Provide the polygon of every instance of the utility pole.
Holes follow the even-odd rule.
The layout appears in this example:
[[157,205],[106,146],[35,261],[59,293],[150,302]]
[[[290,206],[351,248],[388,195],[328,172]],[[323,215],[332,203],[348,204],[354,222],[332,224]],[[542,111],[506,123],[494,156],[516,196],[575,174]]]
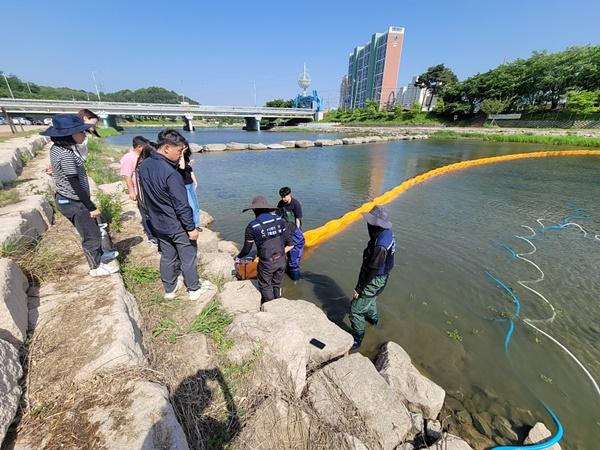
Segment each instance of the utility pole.
[[92,77],[94,82],[95,88],[97,94],[98,100],[98,102],[102,102],[101,101],[100,93],[99,92],[97,83],[94,72],[92,70]]
[[28,88],[30,94],[32,94],[32,92],[28,81],[26,81],[26,84]]
[[14,100],[14,96],[11,88],[5,73],[2,73],[3,76],[7,85],[8,89],[12,99]]

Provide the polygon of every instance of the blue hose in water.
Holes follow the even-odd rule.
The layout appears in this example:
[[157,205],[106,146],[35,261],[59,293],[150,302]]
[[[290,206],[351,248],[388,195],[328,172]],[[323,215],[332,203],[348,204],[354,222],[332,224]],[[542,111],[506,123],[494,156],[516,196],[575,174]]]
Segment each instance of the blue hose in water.
[[[564,432],[562,424],[554,412],[546,405],[542,402],[544,407],[555,423],[557,431],[551,438],[541,443],[528,445],[506,446],[498,446],[492,448],[494,449],[517,449],[540,450],[546,449],[557,443],[562,439]],[[515,317],[519,319],[521,310],[521,303],[519,298],[513,290],[505,283],[494,276],[490,272],[486,271],[486,275],[498,286],[509,294],[515,306]],[[504,341],[504,349],[506,353],[507,351],[515,329],[513,318],[507,318],[508,326]]]

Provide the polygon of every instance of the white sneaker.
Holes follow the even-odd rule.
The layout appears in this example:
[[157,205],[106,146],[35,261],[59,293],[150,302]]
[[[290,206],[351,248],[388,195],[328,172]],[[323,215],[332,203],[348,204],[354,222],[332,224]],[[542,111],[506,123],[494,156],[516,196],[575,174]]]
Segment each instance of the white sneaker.
[[103,263],[101,263],[96,269],[92,269],[89,271],[89,275],[93,277],[107,276],[118,272],[119,271],[119,267],[115,265],[116,266],[111,266],[107,264]]
[[201,282],[201,286],[198,290],[192,291],[188,291],[189,298],[191,301],[195,301],[199,299],[202,295],[210,290],[213,286],[209,281],[203,281]]
[[102,263],[106,263],[113,260],[117,258],[119,254],[119,252],[115,250],[111,251],[104,251],[101,257],[101,261]]
[[171,300],[175,298],[177,294],[177,292],[183,285],[183,280],[179,277],[175,288],[173,291],[164,294],[164,299]]

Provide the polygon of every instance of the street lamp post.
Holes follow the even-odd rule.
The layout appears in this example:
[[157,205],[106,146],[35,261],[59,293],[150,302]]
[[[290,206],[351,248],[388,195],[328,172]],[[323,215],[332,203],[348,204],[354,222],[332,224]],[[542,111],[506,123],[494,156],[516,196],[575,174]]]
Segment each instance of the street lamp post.
[[8,89],[12,99],[14,100],[14,96],[8,80],[5,73],[3,73],[3,76],[7,85]]

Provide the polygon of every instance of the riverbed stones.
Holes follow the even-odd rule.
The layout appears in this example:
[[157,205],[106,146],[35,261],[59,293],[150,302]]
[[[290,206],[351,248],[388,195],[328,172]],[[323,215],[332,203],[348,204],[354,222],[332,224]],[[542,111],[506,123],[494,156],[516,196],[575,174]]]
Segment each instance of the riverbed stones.
[[251,150],[265,150],[268,148],[267,145],[266,145],[262,143],[253,143],[248,145],[248,149]]
[[195,143],[189,143],[189,147],[191,152],[195,153],[199,153],[203,151],[203,146]]
[[263,304],[263,310],[274,314],[287,323],[294,323],[304,332],[304,340],[309,356],[309,368],[318,366],[326,362],[346,354],[352,346],[353,340],[351,335],[329,320],[324,312],[314,304],[303,300],[289,300],[281,298]]
[[206,144],[203,146],[203,150],[208,152],[212,152],[225,151],[228,147],[224,144],[217,143],[215,144]]
[[6,433],[16,414],[21,396],[21,388],[18,382],[22,376],[22,370],[17,349],[9,343],[0,339],[0,435],[0,444],[4,439]]
[[226,144],[226,150],[232,151],[236,151],[247,150],[248,148],[248,144],[235,142],[231,142]]
[[431,380],[421,374],[412,363],[409,355],[397,343],[389,342],[382,346],[376,362],[376,366],[382,376],[387,382],[398,399],[404,403],[410,411],[421,413],[427,419],[436,419],[444,403],[445,391]]
[[451,434],[445,434],[440,440],[431,446],[427,447],[427,450],[473,450],[470,445],[460,438]]
[[287,141],[282,141],[281,144],[282,145],[286,148],[294,148],[296,145],[296,141],[292,140],[285,140]]
[[354,353],[331,363],[314,373],[308,380],[307,397],[319,415],[320,419],[333,426],[342,432],[347,432],[357,437],[371,449],[393,449],[403,441],[411,428],[411,418],[405,406],[398,401],[391,388],[379,374],[369,359],[358,353]]
[[298,148],[305,148],[314,147],[314,142],[309,140],[299,140],[295,141],[295,147]]
[[272,143],[274,144],[269,144],[267,145],[268,149],[283,149],[287,148],[283,145],[278,143]]
[[241,281],[232,281],[225,284],[220,294],[220,302],[226,312],[232,315],[236,315],[241,313],[254,312],[260,311],[261,301],[261,294],[250,280],[245,280]]
[[0,338],[18,347],[23,343],[27,335],[28,321],[28,300],[26,292],[28,286],[28,282],[24,274],[15,262],[7,258],[0,258]]
[[473,420],[473,424],[478,431],[485,436],[493,436],[494,432],[493,434],[491,423],[492,419],[490,414],[486,412],[479,412],[472,415]]
[[319,139],[321,140],[317,140],[314,142],[315,146],[331,146],[336,145],[334,140],[324,139]]
[[493,421],[492,419],[492,424],[497,433],[502,437],[509,440],[514,442],[518,440],[518,436],[512,428],[511,423],[505,418],[501,416],[494,416]]
[[[534,427],[529,431],[528,435],[524,441],[524,445],[528,445],[543,442],[552,436],[552,434],[544,424],[539,422],[534,425]],[[560,450],[561,448],[559,444],[555,444],[547,448],[550,450]]]
[[188,444],[184,433],[175,415],[173,408],[169,402],[169,395],[167,389],[159,384],[147,381],[138,380],[129,382],[122,391],[122,395],[119,399],[119,404],[124,406],[111,405],[94,407],[88,414],[90,422],[97,427],[97,436],[103,444],[102,448],[113,449],[145,449],[149,450],[162,448],[176,450],[188,450]]
[[229,329],[229,336],[236,343],[229,353],[229,357],[236,363],[252,362],[254,369],[256,382],[265,389],[289,391],[299,397],[306,383],[306,368],[308,360],[308,353],[305,343],[304,333],[296,324],[283,321],[275,314],[267,312],[241,314],[235,317]]

